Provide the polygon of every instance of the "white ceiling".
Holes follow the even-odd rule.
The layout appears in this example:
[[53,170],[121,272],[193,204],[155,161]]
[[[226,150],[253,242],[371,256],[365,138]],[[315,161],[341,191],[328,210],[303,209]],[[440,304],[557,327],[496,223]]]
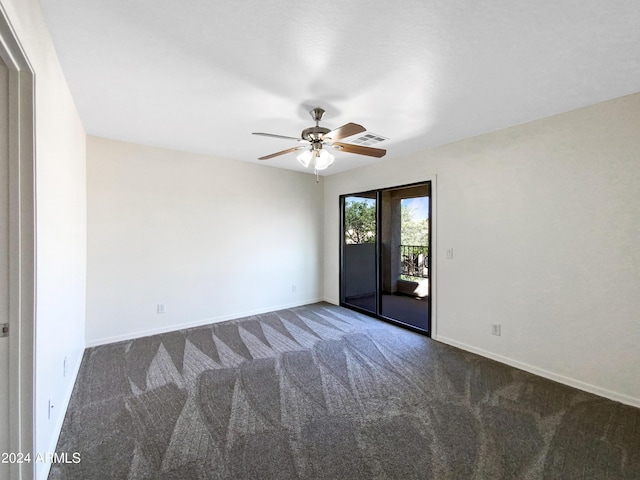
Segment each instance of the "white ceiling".
[[[126,0],[40,0],[59,56],[87,134],[258,163],[257,157],[295,146],[295,142],[251,135],[255,131],[295,136],[314,123],[306,110],[319,105],[328,111],[321,125],[332,129],[350,121],[364,125],[368,131],[390,138],[377,146],[388,150],[387,159],[640,91],[640,3],[636,0],[406,0],[328,1],[312,3],[289,0]],[[339,152],[327,175],[381,160]],[[303,171],[293,153],[260,163]]]

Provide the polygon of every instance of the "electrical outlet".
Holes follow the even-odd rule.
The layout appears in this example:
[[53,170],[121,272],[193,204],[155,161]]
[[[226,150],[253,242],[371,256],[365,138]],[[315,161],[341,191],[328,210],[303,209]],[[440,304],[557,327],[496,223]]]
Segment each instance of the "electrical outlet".
[[499,324],[492,324],[492,334],[496,336],[501,336],[501,325]]
[[453,248],[450,248],[446,250],[446,258],[449,259],[453,259],[454,257],[454,253]]
[[157,314],[165,314],[166,312],[166,308],[165,304],[157,304]]
[[297,291],[297,287],[296,285],[292,285],[292,293],[295,293]]

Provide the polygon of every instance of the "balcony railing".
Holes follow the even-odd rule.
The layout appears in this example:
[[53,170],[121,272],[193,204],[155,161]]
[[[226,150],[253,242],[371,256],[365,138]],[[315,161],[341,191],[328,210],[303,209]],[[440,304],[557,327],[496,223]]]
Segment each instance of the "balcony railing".
[[429,269],[428,246],[400,245],[401,275],[424,278],[429,278]]

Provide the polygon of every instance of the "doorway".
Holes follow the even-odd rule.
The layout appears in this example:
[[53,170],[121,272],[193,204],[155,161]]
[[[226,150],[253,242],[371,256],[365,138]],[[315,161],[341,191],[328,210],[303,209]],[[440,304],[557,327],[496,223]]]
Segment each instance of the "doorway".
[[[33,362],[34,356],[35,258],[34,131],[34,73],[4,11],[0,8],[0,143],[2,150],[0,162],[0,231],[0,243],[2,255],[0,262],[0,322],[2,326],[0,340],[0,380],[2,395],[0,399],[0,451],[27,454],[33,453],[34,381]],[[35,469],[33,462],[0,463],[0,478],[33,478]]]
[[342,239],[341,244],[340,285],[340,301],[342,305],[430,335],[431,317],[431,216],[432,200],[431,181],[416,184],[345,195],[340,197]]

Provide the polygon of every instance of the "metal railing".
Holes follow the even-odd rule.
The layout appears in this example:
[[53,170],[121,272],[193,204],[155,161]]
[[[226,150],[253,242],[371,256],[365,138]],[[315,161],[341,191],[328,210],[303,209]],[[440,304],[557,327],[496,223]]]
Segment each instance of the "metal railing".
[[428,246],[400,245],[401,275],[425,278],[429,278],[429,269]]

